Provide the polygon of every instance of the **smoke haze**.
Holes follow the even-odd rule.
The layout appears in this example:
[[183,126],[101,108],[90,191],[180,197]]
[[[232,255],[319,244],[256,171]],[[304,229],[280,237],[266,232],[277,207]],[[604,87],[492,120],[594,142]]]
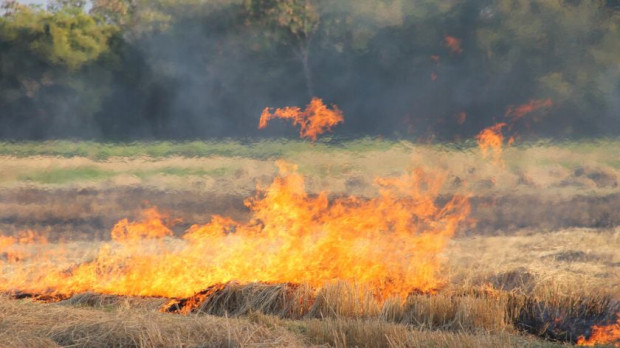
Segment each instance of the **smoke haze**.
[[[15,10],[1,19],[2,62],[0,136],[9,139],[81,138],[116,140],[149,139],[188,139],[222,137],[290,136],[290,125],[276,121],[265,132],[257,129],[259,116],[265,107],[305,106],[314,95],[342,109],[346,120],[336,131],[345,137],[362,135],[406,137],[415,140],[437,139],[446,140],[472,139],[480,130],[503,120],[506,108],[538,99],[553,99],[553,107],[534,112],[515,126],[524,137],[584,137],[617,136],[620,131],[620,7],[613,1],[533,0],[437,1],[423,0],[345,1],[185,1],[127,2],[134,5],[121,17],[105,8],[107,1],[94,1],[90,14],[72,9],[70,0],[51,10],[38,10],[37,19],[26,26]],[[66,28],[69,39],[80,27],[55,25],[69,18],[90,17],[94,24],[82,33],[107,30],[100,52],[71,66],[72,57],[94,49],[73,44],[57,59],[58,32],[48,28]],[[282,15],[275,4],[292,7],[290,18]],[[49,50],[33,50],[33,41],[49,44]],[[30,34],[15,36],[20,25],[28,28]]]

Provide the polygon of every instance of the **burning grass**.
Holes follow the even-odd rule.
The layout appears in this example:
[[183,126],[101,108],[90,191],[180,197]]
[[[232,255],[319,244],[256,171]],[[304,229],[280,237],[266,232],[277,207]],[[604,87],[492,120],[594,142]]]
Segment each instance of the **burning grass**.
[[[541,149],[512,147],[504,151],[505,167],[471,161],[481,154],[419,146],[415,151],[401,148],[382,152],[306,153],[298,157],[301,170],[285,164],[271,186],[253,193],[244,208],[239,194],[223,197],[212,190],[251,192],[252,178],[274,179],[273,165],[260,160],[233,158],[178,158],[95,161],[81,158],[46,158],[47,164],[27,163],[29,159],[13,159],[5,167],[93,166],[109,172],[129,171],[133,165],[148,173],[175,167],[190,168],[187,177],[201,176],[215,168],[230,168],[203,197],[197,192],[181,191],[154,190],[152,196],[144,196],[144,181],[123,196],[100,196],[95,186],[48,190],[35,186],[22,191],[3,190],[2,212],[5,225],[21,221],[68,223],[67,229],[75,229],[74,220],[91,225],[89,211],[107,214],[110,221],[142,204],[143,197],[164,196],[170,216],[152,211],[143,218],[122,220],[110,235],[87,236],[87,241],[63,241],[50,229],[46,238],[36,233],[8,234],[1,239],[3,289],[14,298],[0,297],[0,340],[10,346],[98,345],[137,346],[295,346],[318,345],[343,346],[528,346],[549,342],[588,343],[594,340],[616,344],[616,338],[601,340],[613,332],[620,299],[620,235],[613,221],[618,174],[601,149],[586,150],[579,164],[547,164],[567,148]],[[591,221],[599,213],[613,218],[596,229],[547,230],[510,228],[510,224],[558,221],[550,227],[579,226],[580,221]],[[442,175],[438,176],[415,170],[408,173],[402,162],[413,155],[417,164],[434,160]],[[222,204],[213,220],[204,222],[204,207],[213,200]],[[366,189],[377,175],[388,176],[372,191]],[[548,191],[571,199],[562,201],[546,201]],[[514,191],[529,192],[531,200],[507,194]],[[470,203],[478,226],[467,223]],[[494,236],[480,235],[485,224],[494,230]],[[363,253],[366,246],[392,253]],[[464,199],[471,190],[487,196]],[[416,232],[406,238],[399,234],[400,228]],[[108,222],[99,222],[94,229],[106,231]],[[183,181],[186,172],[169,171]],[[321,194],[323,188],[333,188],[333,195]],[[305,191],[300,171],[307,174]],[[369,168],[363,174],[354,168]],[[558,216],[553,209],[570,215]],[[122,189],[112,186],[111,193]]]
[[[22,260],[8,260],[2,263],[0,290],[35,293],[45,296],[64,296],[87,291],[110,294],[176,297],[189,296],[205,287],[234,280],[246,283],[255,281],[307,283],[317,289],[335,279],[354,281],[372,290],[377,297],[405,296],[412,291],[432,292],[444,282],[438,275],[440,264],[439,255],[469,211],[467,197],[456,196],[440,204],[435,200],[442,180],[419,171],[401,177],[377,180],[381,194],[376,198],[364,200],[353,197],[340,198],[330,202],[325,192],[313,198],[304,191],[304,179],[289,164],[279,163],[281,173],[267,190],[246,202],[253,214],[249,222],[238,222],[226,217],[214,216],[210,223],[190,227],[181,238],[165,243],[165,238],[174,238],[170,227],[174,222],[153,209],[146,210],[142,221],[134,222],[122,219],[111,232],[112,243],[103,244],[94,258],[77,264],[67,260],[62,246],[41,252],[34,250]],[[14,240],[3,248],[11,253],[32,245],[31,241]]]
[[[476,288],[447,289],[434,294],[410,294],[404,302],[396,298],[386,301],[379,301],[369,292],[360,292],[360,288],[349,283],[340,282],[315,291],[308,287],[291,284],[255,284],[241,285],[237,283],[221,284],[211,287],[188,298],[171,301],[162,307],[161,311],[185,314],[196,313],[223,316],[242,316],[257,312],[285,319],[333,318],[338,319],[368,319],[413,326],[420,329],[475,333],[481,330],[488,332],[526,332],[553,341],[575,343],[579,340],[584,341],[583,336],[589,334],[592,326],[613,321],[616,313],[620,311],[620,302],[604,296],[588,297],[576,294],[569,296],[556,293],[538,294],[519,294],[514,291],[503,291],[488,287]],[[595,326],[593,335],[602,330]]]
[[438,339],[449,339],[441,346],[459,346],[457,337],[464,337],[468,346],[491,346],[501,341],[503,346],[517,346],[535,342],[534,338],[523,334],[529,333],[553,342],[585,343],[585,336],[593,339],[601,326],[594,326],[594,331],[589,331],[593,323],[608,323],[614,311],[620,310],[620,304],[604,297],[588,298],[578,294],[568,297],[558,294],[524,295],[486,287],[476,288],[452,288],[443,290],[436,294],[413,294],[404,301],[378,301],[371,293],[360,297],[360,288],[350,283],[339,282],[325,287],[317,292],[308,287],[294,284],[246,284],[230,283],[213,286],[191,297],[162,304],[165,300],[90,294],[77,295],[59,303],[64,307],[91,307],[125,315],[149,315],[156,319],[155,309],[158,305],[161,311],[177,313],[193,319],[220,317],[241,324],[245,319],[270,329],[284,329],[301,337],[300,342],[321,344],[326,343],[336,346],[415,346],[431,344]]
[[[616,248],[619,238],[612,232],[572,230],[553,234],[546,233],[531,235],[459,238],[451,242],[448,252],[450,261],[443,272],[449,276],[449,283],[434,294],[411,293],[405,300],[391,299],[381,300],[362,286],[346,282],[335,282],[317,290],[306,284],[227,283],[217,284],[186,298],[173,299],[110,295],[90,293],[76,294],[55,304],[30,303],[26,294],[22,294],[22,301],[10,302],[11,306],[19,304],[22,315],[44,327],[54,326],[53,312],[65,310],[71,319],[70,311],[92,308],[90,320],[69,320],[62,330],[80,331],[79,341],[70,341],[50,329],[39,331],[22,320],[13,322],[11,316],[1,311],[2,322],[14,324],[6,329],[21,327],[22,341],[13,345],[35,345],[37,341],[70,343],[87,347],[99,338],[125,346],[133,339],[145,346],[175,345],[169,341],[151,341],[154,331],[170,332],[168,325],[177,328],[188,321],[213,323],[221,319],[220,325],[242,326],[231,330],[265,330],[293,336],[295,340],[282,345],[328,344],[332,346],[444,346],[507,346],[542,345],[534,336],[550,341],[576,343],[580,336],[590,340],[594,331],[591,327],[604,327],[613,323],[615,312],[619,310],[618,275],[614,256],[610,259],[599,257],[573,261],[545,257],[552,253],[553,240],[565,242],[565,248],[600,248],[603,254]],[[186,345],[196,341],[183,330],[173,335],[183,335]],[[495,263],[508,250],[524,250]],[[116,330],[121,337],[109,337],[100,330]],[[477,266],[467,259],[474,255],[481,263]],[[194,339],[210,343],[211,337],[203,336]],[[570,276],[582,268],[584,273],[581,277]],[[214,324],[213,330],[230,330]],[[609,273],[603,277],[599,276],[606,268]],[[252,329],[247,329],[247,324],[258,325]],[[149,321],[149,326],[141,326],[143,321]],[[179,314],[157,314],[161,311]],[[600,263],[601,269],[592,268]]]
[[460,332],[432,330],[370,318],[334,318],[291,320],[256,312],[237,318],[190,314],[184,316],[158,313],[141,304],[121,302],[115,306],[103,308],[64,304],[44,304],[11,300],[0,296],[0,316],[3,324],[0,328],[0,340],[4,346],[21,347],[56,347],[65,346],[88,347],[161,347],[184,346],[219,347],[298,347],[321,346],[344,347],[420,347],[431,346],[454,347],[518,347],[540,343],[535,340],[506,332]]

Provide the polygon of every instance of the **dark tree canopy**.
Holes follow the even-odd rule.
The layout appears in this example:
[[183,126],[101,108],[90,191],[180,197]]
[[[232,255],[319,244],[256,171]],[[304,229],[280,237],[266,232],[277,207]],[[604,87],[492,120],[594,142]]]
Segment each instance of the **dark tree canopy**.
[[445,140],[473,138],[480,130],[502,120],[507,108],[534,100],[553,99],[553,107],[540,109],[518,125],[526,135],[552,137],[620,136],[620,8],[618,1],[532,0],[216,0],[204,1],[192,0],[54,0],[44,7],[31,7],[4,0],[0,20],[0,138],[11,139],[80,138],[111,140],[156,139],[187,139],[215,137],[290,135],[285,125],[258,132],[258,117],[265,106],[306,105],[312,95],[338,105],[345,113],[345,123],[339,127],[338,134],[398,136],[414,140],[434,137]]

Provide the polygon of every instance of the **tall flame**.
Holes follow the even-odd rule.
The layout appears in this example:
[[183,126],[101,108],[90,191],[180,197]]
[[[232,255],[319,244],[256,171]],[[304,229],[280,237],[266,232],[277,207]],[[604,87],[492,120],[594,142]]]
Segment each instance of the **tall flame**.
[[502,133],[502,129],[508,124],[504,123],[498,123],[493,126],[487,128],[481,131],[476,137],[478,144],[484,158],[492,157],[495,163],[500,164],[502,163],[501,157],[503,150],[502,146],[503,146],[504,137]]
[[304,180],[293,165],[278,161],[280,173],[269,187],[245,202],[252,212],[252,218],[246,223],[215,215],[209,224],[191,226],[180,239],[166,226],[164,217],[155,210],[146,211],[143,220],[138,222],[120,221],[112,231],[112,241],[103,244],[95,255],[77,262],[69,257],[62,247],[49,247],[49,251],[30,255],[29,259],[11,263],[0,262],[0,291],[15,291],[51,295],[70,295],[86,291],[110,294],[148,296],[187,297],[214,284],[236,281],[241,283],[260,282],[283,282],[306,283],[316,288],[337,280],[350,281],[373,290],[378,297],[405,296],[413,290],[431,292],[443,283],[438,273],[441,264],[439,254],[469,211],[468,199],[457,195],[441,206],[435,202],[443,180],[417,169],[399,178],[378,179],[379,196],[369,199],[347,197],[330,200],[325,192],[312,197],[304,190]]
[[292,120],[295,126],[300,125],[300,138],[309,138],[316,142],[318,135],[330,130],[337,124],[344,122],[342,112],[336,105],[329,109],[320,98],[313,98],[303,111],[298,107],[276,108],[274,112],[272,108],[265,108],[261,115],[259,123],[259,129],[265,128],[270,120],[277,118]]
[[607,326],[593,326],[591,336],[587,339],[583,336],[579,336],[577,344],[583,346],[611,345],[616,347],[620,347],[620,313],[616,316],[618,316],[617,322],[611,324]]

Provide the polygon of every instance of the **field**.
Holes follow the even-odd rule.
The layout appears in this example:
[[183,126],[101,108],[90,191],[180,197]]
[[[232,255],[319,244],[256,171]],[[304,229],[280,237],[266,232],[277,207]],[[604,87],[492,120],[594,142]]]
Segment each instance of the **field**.
[[[110,232],[119,220],[139,221],[145,209],[155,207],[173,218],[171,243],[192,225],[208,223],[214,213],[247,223],[252,217],[243,200],[270,184],[278,174],[276,159],[297,165],[311,198],[327,191],[330,202],[351,195],[367,201],[381,194],[375,183],[378,177],[395,177],[419,168],[443,181],[434,200],[444,202],[454,195],[466,196],[472,209],[441,253],[440,287],[432,292],[414,292],[404,299],[379,299],[358,283],[334,281],[317,290],[303,284],[228,283],[207,289],[193,297],[174,300],[150,296],[125,296],[89,292],[51,299],[14,289],[0,296],[0,342],[2,346],[233,346],[488,347],[559,346],[576,344],[580,336],[591,337],[593,326],[613,325],[620,310],[620,164],[620,140],[558,143],[538,142],[505,148],[499,162],[484,158],[474,142],[455,145],[424,145],[377,139],[309,143],[291,140],[113,144],[60,142],[0,144],[0,231],[5,237],[16,236],[28,229],[45,235],[48,249],[60,245],[75,264],[95,258],[102,245],[110,242]],[[11,262],[2,262],[1,278],[12,270]],[[12,255],[1,249],[0,259],[8,260]]]

